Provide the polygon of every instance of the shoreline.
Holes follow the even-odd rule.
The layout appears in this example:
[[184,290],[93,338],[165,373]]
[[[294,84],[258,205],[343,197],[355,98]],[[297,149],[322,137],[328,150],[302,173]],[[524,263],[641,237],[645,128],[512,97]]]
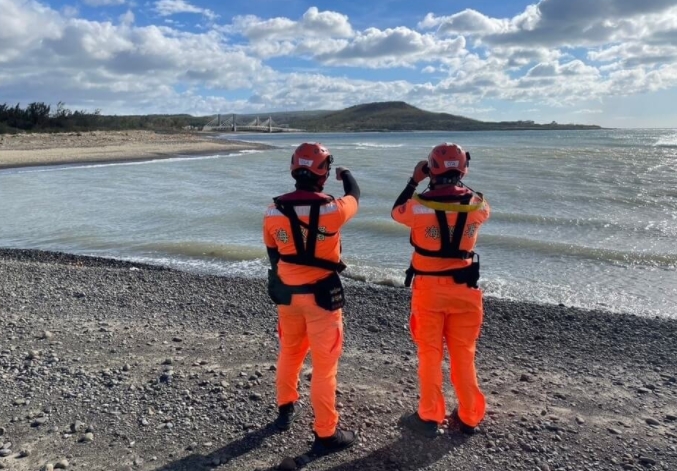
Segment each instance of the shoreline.
[[[135,261],[134,257],[124,258],[118,258],[111,256],[92,255],[54,250],[31,249],[13,248],[0,246],[0,258],[4,257],[19,260],[30,259],[52,260],[59,263],[76,263],[97,266],[126,266],[152,270],[168,270],[195,276],[213,276],[238,280],[265,280],[265,275],[255,276],[242,276],[223,274],[206,271],[176,268],[167,264]],[[585,307],[565,304],[560,302],[541,302],[533,300],[522,300],[485,293],[483,298],[509,303],[525,304],[537,307],[575,309],[583,312],[600,313],[607,315],[631,316],[643,319],[653,319],[677,322],[677,317],[667,314],[647,315],[626,311],[622,311],[601,307]],[[344,283],[369,286],[379,289],[404,289],[403,284],[394,282],[390,280],[378,281],[370,281],[359,275],[351,276],[350,272],[345,272],[342,276]]]
[[168,159],[180,156],[199,156],[234,153],[245,150],[264,150],[274,148],[264,144],[215,138],[194,133],[181,133],[163,134],[150,131],[98,131],[86,133],[43,134],[27,134],[0,136],[0,170],[43,166],[135,162]]
[[[312,367],[306,362],[300,380],[305,412],[289,433],[274,433],[269,425],[275,416],[276,310],[266,295],[265,280],[199,275],[151,265],[108,259],[30,250],[0,249],[0,448],[0,464],[14,471],[32,471],[65,459],[78,469],[145,470],[151,471],[274,470],[287,455],[302,460],[312,436],[308,396]],[[484,470],[652,469],[666,471],[677,467],[677,321],[494,299],[485,301],[485,319],[477,351],[478,376],[488,402],[488,414],[477,435],[466,439],[451,427],[436,441],[421,440],[396,426],[400,415],[415,409],[417,401],[416,351],[408,332],[410,290],[363,284],[346,285],[345,346],[340,365],[338,400],[342,426],[360,431],[360,442],[351,450],[309,462],[304,469],[340,471],[373,469]],[[448,363],[444,375],[449,412],[456,402],[448,383]]]

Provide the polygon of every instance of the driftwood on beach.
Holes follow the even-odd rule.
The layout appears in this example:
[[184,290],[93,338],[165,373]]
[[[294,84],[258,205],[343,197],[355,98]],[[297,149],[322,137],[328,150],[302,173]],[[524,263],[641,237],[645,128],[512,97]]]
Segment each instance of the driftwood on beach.
[[[286,434],[273,433],[269,425],[275,416],[274,381],[277,346],[275,309],[265,294],[264,281],[198,275],[116,261],[30,251],[0,250],[0,466],[13,470],[34,470],[66,460],[75,469],[201,470],[206,469],[275,469],[285,457],[302,457],[312,436],[310,412]],[[478,348],[478,375],[489,401],[489,414],[478,435],[464,440],[453,428],[432,443],[410,436],[395,425],[400,414],[413,410],[417,402],[416,353],[407,330],[409,294],[406,290],[351,282],[347,288],[346,344],[339,371],[340,418],[347,427],[360,429],[360,444],[353,450],[309,462],[306,469],[340,470],[391,469],[526,470],[677,469],[677,322],[668,320],[491,299],[487,299],[485,324]],[[307,400],[310,368],[301,375],[302,394]]]

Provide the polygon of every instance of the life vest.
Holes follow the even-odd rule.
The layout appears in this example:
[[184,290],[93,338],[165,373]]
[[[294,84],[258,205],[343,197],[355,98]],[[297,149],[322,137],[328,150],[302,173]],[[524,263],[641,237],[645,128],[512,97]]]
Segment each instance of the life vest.
[[[280,254],[280,260],[288,263],[313,267],[324,269],[330,272],[327,277],[310,284],[292,286],[284,284],[278,275],[276,269],[268,270],[268,294],[276,305],[291,305],[293,294],[314,294],[316,305],[328,311],[332,311],[342,308],[345,304],[345,295],[339,274],[347,267],[342,261],[336,262],[316,257],[315,252],[318,236],[329,237],[338,237],[338,232],[329,232],[322,230],[319,226],[319,222],[321,207],[334,202],[334,197],[323,195],[317,195],[312,199],[287,199],[284,195],[273,199],[276,209],[289,220],[294,245],[297,254]],[[309,220],[307,224],[300,219],[296,211],[297,206],[309,207]]]
[[[463,260],[472,259],[471,264],[466,267],[439,271],[424,271],[415,268],[412,262],[406,272],[405,286],[410,287],[414,275],[441,276],[452,277],[456,283],[465,284],[469,287],[476,288],[479,277],[479,270],[480,266],[479,255],[473,251],[461,250],[460,247],[463,235],[466,228],[468,213],[482,208],[483,203],[472,205],[470,203],[475,194],[470,193],[460,197],[457,202],[449,203],[426,199],[424,195],[414,195],[414,199],[422,205],[434,210],[438,222],[440,234],[440,248],[436,250],[430,250],[416,245],[412,237],[410,235],[410,243],[414,248],[415,252],[425,257],[431,257],[447,259],[458,259]],[[453,232],[450,234],[447,218],[447,212],[457,212],[457,217]]]
[[[334,201],[333,196],[318,195],[317,199],[310,200],[306,199],[299,200],[285,199],[284,195],[272,199],[276,209],[289,220],[296,254],[290,255],[281,254],[280,259],[287,263],[315,267],[338,273],[342,272],[347,267],[342,261],[336,262],[316,257],[315,252],[318,236],[329,237],[336,237],[339,232],[326,232],[319,228],[319,219],[321,207]],[[295,209],[298,206],[310,206],[308,223],[303,222],[298,216]],[[305,238],[302,230],[305,229]]]

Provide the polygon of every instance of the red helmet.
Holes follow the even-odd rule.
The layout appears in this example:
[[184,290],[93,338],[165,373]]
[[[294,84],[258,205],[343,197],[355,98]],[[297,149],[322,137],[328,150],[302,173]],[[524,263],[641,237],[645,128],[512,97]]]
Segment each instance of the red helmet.
[[428,161],[429,175],[432,177],[439,176],[450,171],[458,171],[463,176],[467,173],[470,157],[469,153],[465,152],[461,147],[456,144],[450,143],[444,143],[434,147],[428,156]]
[[297,170],[304,169],[320,177],[326,177],[329,173],[333,161],[333,157],[330,153],[328,149],[319,143],[304,143],[297,147],[292,156],[290,169],[292,173]]

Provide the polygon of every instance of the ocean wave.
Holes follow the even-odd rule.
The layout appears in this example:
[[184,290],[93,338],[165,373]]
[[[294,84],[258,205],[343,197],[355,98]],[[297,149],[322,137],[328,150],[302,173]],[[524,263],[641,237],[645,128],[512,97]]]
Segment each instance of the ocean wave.
[[659,138],[653,145],[653,147],[672,148],[677,148],[677,134],[672,134],[674,135],[664,136]]
[[480,239],[481,246],[490,246],[508,249],[519,249],[532,252],[538,252],[550,256],[555,255],[579,257],[591,260],[624,264],[629,265],[642,265],[663,268],[677,268],[677,253],[660,254],[647,252],[631,252],[600,247],[593,247],[561,242],[530,239],[520,237],[490,234],[483,234]]
[[571,218],[552,216],[537,215],[522,213],[510,213],[493,211],[490,220],[504,222],[525,223],[537,225],[550,226],[577,226],[599,228],[606,228],[610,225],[616,225],[618,224],[598,219],[586,218]]
[[263,152],[260,150],[243,150],[234,153],[222,154],[215,154],[194,156],[179,154],[175,157],[133,161],[121,161],[102,163],[87,163],[83,164],[71,163],[29,167],[25,167],[17,169],[11,169],[3,170],[2,173],[11,174],[37,173],[58,171],[85,170],[113,167],[134,166],[170,163],[189,161],[209,160],[227,157],[234,157]]
[[[668,224],[664,221],[626,221],[622,222],[593,218],[572,218],[553,216],[547,216],[517,213],[492,212],[491,217],[491,222],[496,222],[526,224],[542,226],[553,229],[557,227],[579,227],[587,229],[610,230],[617,232],[622,231],[622,232],[645,233],[648,231],[668,237],[673,237],[677,235],[677,227]],[[677,197],[677,190],[673,194]]]
[[[268,262],[261,259],[238,261],[232,261],[225,263],[223,261],[210,259],[178,259],[174,257],[156,256],[117,256],[113,258],[121,260],[158,266],[167,267],[186,272],[210,275],[263,279],[266,275],[268,267]],[[97,254],[87,253],[82,254],[97,256]]]
[[380,218],[356,218],[350,222],[350,231],[366,232],[381,235],[391,235],[402,236],[408,234],[409,229],[401,225],[390,219]]
[[354,144],[354,145],[359,148],[385,148],[383,149],[392,148],[400,148],[406,146],[403,144],[388,144],[380,143],[362,142],[358,142]]
[[576,308],[646,316],[675,317],[673,312],[654,306],[647,306],[645,300],[625,292],[606,289],[602,290],[592,286],[588,286],[582,289],[574,288],[565,284],[558,284],[539,281],[517,282],[499,277],[491,277],[480,282],[482,288],[486,297],[522,302],[526,301],[541,304],[557,305],[562,304]]
[[266,253],[264,249],[244,245],[211,243],[207,242],[197,242],[193,241],[185,242],[164,242],[158,241],[133,247],[134,251],[157,253],[188,257],[209,258],[213,258],[225,261],[239,261],[256,260],[266,257]]

